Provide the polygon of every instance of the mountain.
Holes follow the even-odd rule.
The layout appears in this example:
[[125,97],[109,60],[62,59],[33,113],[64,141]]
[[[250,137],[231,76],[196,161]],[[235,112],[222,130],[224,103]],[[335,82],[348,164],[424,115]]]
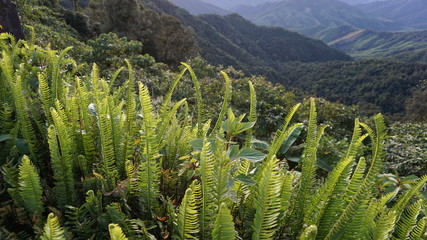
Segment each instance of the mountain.
[[403,23],[407,27],[417,29],[427,29],[427,0],[388,0],[386,1],[380,1],[359,5],[358,4],[358,8],[368,13],[379,15]]
[[[356,58],[378,58],[387,57],[394,58],[394,56],[401,60],[406,59],[409,61],[424,61],[423,53],[427,50],[427,31],[403,32],[380,32],[369,30],[358,29],[346,26],[328,29],[317,34],[316,37],[324,41],[330,46],[347,53]],[[396,56],[400,54],[400,58]]]
[[189,11],[191,14],[195,15],[204,14],[208,14],[210,13],[215,14],[224,15],[229,13],[229,11],[215,5],[199,0],[170,0],[171,2],[177,6],[185,9]]
[[255,6],[261,4],[268,2],[277,2],[281,0],[201,0],[207,3],[209,3],[222,8],[225,9],[229,10],[238,6],[243,5]]
[[[172,15],[179,19],[183,25],[192,27],[196,33],[202,57],[213,65],[233,66],[247,74],[261,75],[266,77],[269,81],[279,83],[291,88],[303,96],[308,93],[350,105],[357,104],[361,106],[361,111],[371,114],[379,112],[396,116],[402,115],[405,109],[405,100],[411,97],[416,87],[423,79],[427,79],[427,64],[409,63],[387,60],[369,60],[347,61],[349,57],[336,50],[332,50],[323,43],[277,27],[261,27],[253,24],[236,14],[222,16],[210,14],[206,15],[194,16],[165,0],[142,0],[145,7],[149,7],[159,12]],[[354,31],[354,28],[341,29],[343,33]]]
[[329,47],[319,40],[315,40],[281,28],[273,27],[266,27],[258,26],[238,15],[234,14],[224,16],[214,15],[205,15],[195,16],[165,0],[141,0],[146,7],[150,7],[156,11],[174,16],[180,20],[183,25],[190,27],[195,31],[201,52],[201,56],[212,64],[217,65],[233,66],[238,69],[243,70],[247,73],[264,75],[269,77],[271,81],[277,81],[281,78],[281,74],[277,70],[277,66],[284,62],[292,61],[309,62],[317,62],[339,60],[352,60],[349,56]]
[[[351,5],[355,5],[360,4],[369,3],[374,1],[376,0],[341,0],[341,1]],[[386,1],[388,0],[384,0],[382,1]]]
[[293,30],[306,35],[311,36],[325,29],[333,27],[338,27],[347,25],[363,29],[369,29],[381,31],[397,30],[401,28],[398,23],[390,20],[367,13],[356,7],[336,0],[282,0],[284,1],[273,3],[266,3],[256,6],[240,6],[231,10],[238,13],[257,24],[271,26],[278,26]]

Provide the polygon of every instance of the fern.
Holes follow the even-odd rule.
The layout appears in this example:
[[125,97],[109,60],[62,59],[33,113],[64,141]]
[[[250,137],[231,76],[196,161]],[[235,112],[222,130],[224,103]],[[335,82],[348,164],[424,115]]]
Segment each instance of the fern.
[[[249,81],[250,97],[250,109],[248,119],[249,122],[256,122],[257,120],[257,115],[256,111],[257,103],[257,98],[255,90],[253,85],[251,81]],[[251,128],[247,130],[247,135],[245,145],[245,147],[249,147],[252,141],[253,129]]]
[[311,225],[306,228],[305,228],[300,237],[300,240],[315,240],[316,238],[317,230],[317,226],[315,225]]
[[155,117],[152,104],[147,87],[140,83],[139,84],[139,88],[140,100],[142,108],[142,116],[143,114],[141,137],[141,148],[142,154],[140,162],[140,169],[139,173],[140,184],[140,188],[143,195],[147,211],[152,211],[156,209],[158,204],[155,198],[159,196],[159,174],[160,170],[158,161],[157,161],[159,153],[158,145],[156,139],[156,128],[157,120]]
[[[67,205],[73,205],[75,198],[75,188],[71,155],[68,148],[69,146],[69,140],[66,132],[63,125],[58,123],[57,125],[59,130],[58,131],[54,126],[50,126],[48,132],[49,139],[48,140],[50,151],[52,168],[54,172],[55,184],[55,193],[57,197],[59,205],[63,208]],[[52,114],[56,122],[60,122],[59,117],[54,109],[52,109]]]
[[351,219],[357,211],[357,207],[360,203],[368,198],[370,194],[370,190],[374,183],[375,179],[377,175],[380,171],[382,164],[382,160],[384,153],[383,147],[386,131],[383,117],[379,114],[375,117],[376,129],[376,134],[365,124],[361,124],[368,132],[370,136],[372,143],[372,158],[371,165],[366,176],[363,181],[361,185],[354,196],[350,201],[340,216],[331,227],[329,232],[325,239],[330,239],[334,238],[335,234],[339,233]]
[[44,233],[41,237],[42,240],[65,240],[64,231],[60,225],[59,222],[58,218],[52,213],[51,212],[48,216],[46,223],[43,229]]
[[50,64],[49,68],[51,85],[52,91],[56,99],[60,100],[61,102],[63,99],[63,88],[61,80],[59,74],[60,76],[60,67],[61,69],[63,62],[64,64],[64,58],[67,53],[72,49],[72,47],[68,47],[62,51],[61,52],[57,57],[56,55],[56,51],[50,50],[47,51],[48,60]]
[[409,239],[414,240],[419,239],[423,239],[421,238],[425,237],[426,228],[426,224],[427,218],[425,217],[424,217],[418,221],[417,224],[412,230],[410,234]]
[[19,191],[20,195],[23,200],[24,207],[31,213],[37,215],[42,214],[44,210],[43,206],[42,197],[42,189],[40,181],[40,177],[37,170],[28,157],[24,155],[22,161],[22,163],[19,168]]
[[372,233],[372,237],[370,237],[374,240],[386,240],[390,239],[390,236],[395,226],[396,218],[396,212],[394,211],[390,211],[387,213],[383,212],[378,218],[375,225],[374,229]]
[[99,132],[101,144],[102,161],[102,166],[109,183],[110,189],[114,185],[117,179],[118,170],[116,165],[115,152],[114,138],[112,130],[113,126],[111,122],[112,114],[109,107],[109,102],[107,98],[105,98],[96,105],[99,107],[98,122],[99,120]]
[[110,235],[111,240],[128,240],[128,239],[124,234],[122,230],[118,224],[109,224],[108,227]]
[[211,143],[205,139],[203,145],[200,157],[200,166],[201,188],[202,197],[201,202],[200,217],[201,237],[204,239],[208,239],[211,234],[211,224],[213,220],[214,214],[214,185],[216,181],[214,173],[215,162],[211,147]]
[[304,151],[302,157],[302,169],[300,182],[300,186],[297,193],[296,199],[296,203],[295,208],[293,212],[295,224],[294,229],[300,229],[302,225],[304,216],[304,210],[307,206],[310,198],[309,196],[313,194],[314,180],[316,168],[316,158],[317,146],[319,141],[317,124],[316,120],[317,116],[315,104],[314,99],[310,97],[310,113],[308,125],[308,129]]
[[195,74],[193,70],[189,65],[185,63],[181,63],[184,67],[188,69],[189,72],[194,85],[196,98],[197,104],[197,120],[198,132],[198,136],[199,138],[203,136],[202,132],[203,118],[204,118],[203,107],[202,93],[201,92],[200,85]]
[[160,117],[163,118],[165,114],[169,110],[173,93],[178,84],[182,77],[188,69],[188,68],[184,67],[181,71],[175,78],[173,82],[165,96],[162,104],[160,108]]
[[273,239],[274,235],[276,234],[278,222],[278,218],[280,214],[281,206],[280,196],[281,192],[281,179],[278,170],[278,164],[277,159],[268,159],[265,163],[261,177],[257,186],[258,190],[255,194],[254,206],[255,210],[255,215],[252,230],[253,228],[252,240],[265,239]]
[[323,185],[316,193],[312,199],[304,214],[305,216],[305,223],[308,225],[314,224],[318,224],[326,208],[329,199],[331,199],[339,181],[345,181],[348,175],[350,167],[351,166],[357,151],[359,148],[364,138],[365,137],[360,137],[361,131],[358,120],[356,118],[353,136],[350,145],[346,154],[337,164],[333,171],[329,173],[328,177],[326,181]]
[[232,89],[231,82],[228,76],[225,72],[221,72],[225,80],[225,84],[224,89],[225,87],[223,101],[221,109],[216,122],[211,132],[210,136],[217,133],[217,132],[220,128],[223,120],[227,112],[228,107],[229,109],[229,104],[231,100],[232,94]]
[[198,239],[197,235],[199,231],[198,208],[195,195],[200,194],[200,184],[195,180],[190,187],[186,191],[183,199],[179,208],[179,214],[178,212],[176,231],[175,239]]
[[392,238],[398,240],[403,239],[409,239],[411,233],[413,229],[417,224],[417,218],[421,210],[422,204],[423,204],[423,200],[418,200],[417,202],[404,211],[396,225],[396,227],[394,233],[393,232],[394,238]]
[[234,229],[234,224],[232,216],[229,210],[224,202],[220,206],[218,214],[217,214],[212,233],[212,236],[213,240],[227,240],[236,239],[236,233]]

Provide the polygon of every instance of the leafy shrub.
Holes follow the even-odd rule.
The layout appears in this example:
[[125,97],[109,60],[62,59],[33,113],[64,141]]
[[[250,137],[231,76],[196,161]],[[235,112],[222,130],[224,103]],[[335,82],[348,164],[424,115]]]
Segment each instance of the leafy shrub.
[[391,125],[390,130],[391,131],[387,146],[387,160],[386,168],[389,172],[398,173],[398,175],[403,176],[415,175],[420,176],[427,174],[427,151],[426,153],[427,145],[427,123],[405,123],[397,122]]

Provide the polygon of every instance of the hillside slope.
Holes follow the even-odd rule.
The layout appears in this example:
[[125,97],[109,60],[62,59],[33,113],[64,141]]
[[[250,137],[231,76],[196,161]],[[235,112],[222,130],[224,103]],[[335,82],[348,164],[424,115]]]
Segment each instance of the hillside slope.
[[400,29],[400,25],[395,22],[366,13],[359,9],[337,0],[288,0],[275,3],[267,3],[256,6],[247,6],[234,8],[233,11],[238,13],[257,24],[271,26],[278,26],[293,30],[306,35],[311,36],[325,29],[332,27],[346,26],[346,25],[364,29],[381,30],[395,30]]
[[377,1],[365,4],[359,5],[357,7],[362,10],[366,12],[374,14],[398,21],[404,24],[407,28],[420,29],[427,29],[427,1],[423,0],[389,0],[387,1]]
[[320,41],[309,38],[280,28],[262,27],[256,25],[236,14],[224,16],[212,15],[206,15],[197,17],[190,14],[185,10],[177,7],[166,0],[141,0],[146,7],[150,7],[159,12],[165,13],[177,17],[185,25],[193,28],[197,36],[202,57],[211,63],[216,65],[233,66],[248,73],[266,75],[273,81],[277,81],[282,76],[276,71],[277,66],[286,61],[299,61],[304,62],[342,60],[351,60],[349,56],[329,47]]
[[[345,52],[356,58],[372,58],[391,57],[400,54],[410,54],[415,51],[419,53],[427,49],[427,31],[407,32],[379,32],[368,30],[355,30],[343,36],[328,42],[328,45]],[[345,32],[344,30],[340,32]]]
[[283,65],[282,74],[286,77],[281,84],[298,88],[310,93],[334,102],[359,105],[364,112],[369,115],[376,112],[380,112],[399,115],[405,111],[405,100],[411,97],[419,84],[425,79],[427,79],[427,64],[404,63],[384,60],[358,60],[360,61],[345,62],[309,63],[304,64],[299,63]]

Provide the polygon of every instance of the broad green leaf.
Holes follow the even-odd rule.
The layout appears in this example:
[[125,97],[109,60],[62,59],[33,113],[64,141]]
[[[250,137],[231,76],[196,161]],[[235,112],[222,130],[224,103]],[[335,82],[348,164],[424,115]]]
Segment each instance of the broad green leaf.
[[0,135],[0,142],[6,141],[6,140],[10,139],[10,135],[8,134],[2,134],[4,135]]
[[289,149],[293,143],[294,143],[300,134],[303,129],[303,126],[298,126],[292,131],[286,139],[281,146],[279,151],[281,154],[285,154]]
[[253,137],[251,143],[253,147],[264,150],[268,151],[270,147],[268,143],[264,141],[254,138]]
[[241,150],[239,154],[239,157],[250,161],[255,163],[256,162],[262,161],[267,155],[259,151],[254,149],[245,148]]
[[237,145],[234,145],[230,146],[229,150],[229,154],[230,160],[232,160],[236,159],[239,155],[239,146]]
[[24,140],[26,139],[16,139],[15,144],[18,150],[21,154],[28,155],[30,154],[30,151],[28,143]]
[[246,185],[256,185],[257,183],[253,178],[244,174],[239,174],[241,175],[238,175],[235,179],[240,182]]
[[[195,139],[189,142],[192,147],[193,147],[195,151],[201,152],[201,151],[203,147],[204,139]],[[211,144],[212,149],[215,149],[215,139],[207,139]]]

